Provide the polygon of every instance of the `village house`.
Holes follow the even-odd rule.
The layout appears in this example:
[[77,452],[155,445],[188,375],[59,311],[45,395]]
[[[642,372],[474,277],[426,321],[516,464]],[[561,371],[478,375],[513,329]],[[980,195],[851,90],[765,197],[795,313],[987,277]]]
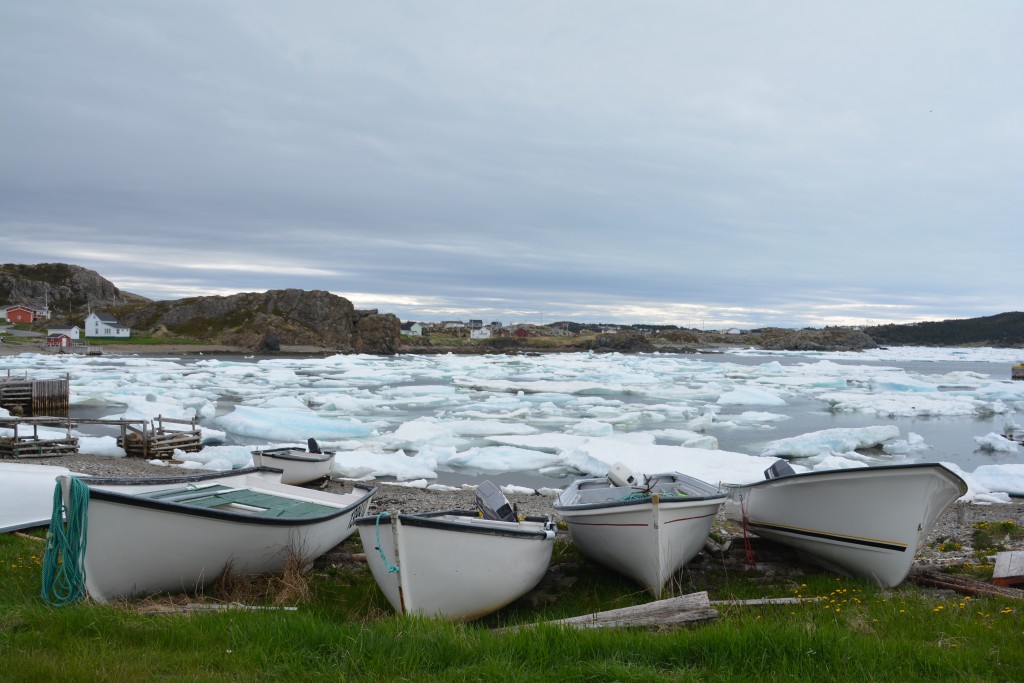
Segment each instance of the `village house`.
[[48,309],[42,309],[20,304],[7,306],[4,310],[5,316],[10,323],[31,323],[37,320],[50,318]]
[[401,334],[408,336],[422,336],[423,332],[423,325],[418,322],[410,322],[401,323]]
[[79,340],[81,336],[81,328],[76,325],[68,327],[62,327],[48,328],[47,332],[48,336],[57,335],[65,335],[73,341]]
[[104,313],[90,313],[85,320],[85,336],[90,337],[113,338],[127,338],[131,336],[131,331],[129,327],[122,326],[117,320],[108,314]]

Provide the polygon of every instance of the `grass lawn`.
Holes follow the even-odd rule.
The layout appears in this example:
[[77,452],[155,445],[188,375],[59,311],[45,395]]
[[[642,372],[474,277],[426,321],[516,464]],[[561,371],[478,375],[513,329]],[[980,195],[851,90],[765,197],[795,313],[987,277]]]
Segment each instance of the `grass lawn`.
[[[48,607],[39,597],[43,543],[17,534],[0,534],[0,681],[267,681],[290,680],[387,681],[584,681],[717,680],[896,681],[926,680],[999,681],[1024,680],[1024,619],[1021,604],[1006,600],[969,598],[904,586],[889,591],[825,573],[764,580],[756,575],[720,569],[682,576],[681,593],[707,589],[712,600],[787,597],[804,598],[799,604],[757,606],[719,606],[719,620],[680,631],[581,631],[544,627],[497,633],[494,629],[647,602],[649,598],[632,583],[581,559],[570,544],[558,541],[553,562],[559,575],[574,577],[572,585],[558,589],[538,604],[523,600],[478,622],[463,625],[394,616],[366,568],[315,570],[299,591],[281,578],[251,583],[244,604],[297,606],[297,610],[229,610],[163,614],[140,611],[153,600],[110,606],[83,603],[61,608]],[[240,597],[211,590],[202,600],[230,602]],[[357,536],[346,542],[358,547]]]

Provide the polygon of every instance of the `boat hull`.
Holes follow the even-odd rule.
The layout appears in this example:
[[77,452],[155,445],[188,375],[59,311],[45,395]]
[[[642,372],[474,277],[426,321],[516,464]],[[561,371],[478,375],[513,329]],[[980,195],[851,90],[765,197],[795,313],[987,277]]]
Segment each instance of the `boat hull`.
[[334,452],[318,453],[310,453],[299,449],[287,448],[255,450],[251,453],[254,466],[281,469],[281,482],[290,485],[300,485],[329,476],[332,469],[334,456]]
[[[383,515],[359,518],[356,522],[372,574],[391,605],[398,613],[461,621],[476,619],[502,608],[525,594],[541,581],[550,563],[555,531],[548,520],[533,519],[517,522],[485,520],[468,511],[446,511],[416,515]],[[389,567],[398,567],[397,571],[389,571]]]
[[865,578],[883,587],[897,586],[906,578],[918,549],[943,511],[958,498],[967,493],[967,485],[955,474],[940,464],[916,464],[823,471],[790,475],[742,486],[728,486],[729,500],[726,505],[726,515],[758,536],[790,546],[804,553],[814,562],[837,573]]
[[[279,484],[258,476],[248,475],[243,482],[234,476],[225,481],[231,486],[290,500],[320,504],[331,511],[303,520],[255,517],[249,512],[220,509],[195,509],[183,504],[158,501],[133,493],[90,487],[84,563],[86,593],[97,602],[157,593],[177,593],[198,590],[216,580],[225,570],[242,577],[280,571],[296,556],[306,566],[354,533],[353,518],[365,512],[376,488],[357,488],[351,493],[338,495]],[[62,476],[66,503],[71,479]]]
[[[670,496],[671,485],[658,486],[663,490],[646,498],[628,500],[631,488],[610,486],[605,479],[581,480],[572,484],[559,498],[554,507],[567,524],[573,541],[584,556],[637,582],[656,598],[661,597],[668,580],[703,548],[715,518],[726,497],[707,484],[679,474],[656,475],[663,481],[691,492],[684,497]],[[604,496],[607,500],[594,502],[598,496]],[[702,485],[694,489],[693,482]]]

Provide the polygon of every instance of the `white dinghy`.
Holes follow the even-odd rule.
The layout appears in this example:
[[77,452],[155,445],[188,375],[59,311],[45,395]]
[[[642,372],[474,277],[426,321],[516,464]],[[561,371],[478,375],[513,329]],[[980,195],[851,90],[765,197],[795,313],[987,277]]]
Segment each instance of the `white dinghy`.
[[[62,549],[51,548],[56,539],[69,536],[72,546],[85,549],[83,557],[69,557],[65,547],[62,566],[70,568],[77,562],[84,577],[84,593],[97,602],[148,594],[186,592],[201,588],[217,579],[225,571],[244,576],[280,571],[295,557],[307,565],[354,533],[353,518],[365,514],[376,488],[357,484],[350,493],[337,494],[281,484],[259,474],[225,475],[218,479],[169,487],[129,480],[75,478],[67,475],[58,477],[68,521],[66,530],[59,518],[51,523],[47,555]],[[132,492],[122,488],[129,485],[136,487]],[[44,596],[47,590],[44,568]]]
[[479,512],[455,510],[427,513],[394,515],[384,512],[355,520],[371,571],[378,585],[396,612],[465,621],[482,617],[507,605],[530,591],[543,577],[550,563],[556,529],[550,519],[531,516],[519,521],[513,508],[494,485],[485,481],[477,490]]
[[624,466],[616,462],[606,477],[576,480],[560,494],[553,507],[568,525],[573,542],[586,557],[634,580],[656,598],[660,597],[667,581],[698,553],[705,544],[713,522],[726,497],[709,483],[675,472],[645,476],[643,483]]
[[281,473],[278,469],[262,468],[249,468],[227,472],[192,472],[172,475],[149,477],[99,477],[78,474],[59,466],[13,462],[0,462],[0,532],[5,532],[48,525],[51,521],[53,502],[54,484],[60,474],[78,476],[91,485],[97,485],[109,490],[134,491],[154,490],[174,485],[196,484],[212,480],[223,480],[227,477],[243,477],[248,474],[256,474],[274,481],[279,481]]
[[837,573],[867,578],[884,587],[896,586],[906,578],[918,549],[943,511],[968,490],[966,483],[948,468],[936,463],[866,467],[797,473],[783,459],[765,471],[766,480],[744,485],[728,485],[727,516],[758,536],[790,546],[804,553],[817,564]]
[[310,437],[307,450],[289,447],[255,450],[251,453],[254,467],[269,467],[282,470],[281,482],[290,485],[300,485],[330,476],[335,452],[321,451],[316,441]]

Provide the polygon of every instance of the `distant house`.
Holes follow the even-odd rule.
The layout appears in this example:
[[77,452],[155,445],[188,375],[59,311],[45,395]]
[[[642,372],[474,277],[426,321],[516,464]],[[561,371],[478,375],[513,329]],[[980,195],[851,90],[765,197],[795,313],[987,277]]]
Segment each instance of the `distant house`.
[[49,312],[45,309],[40,309],[20,304],[8,306],[5,310],[5,315],[9,322],[14,323],[29,323],[34,322],[39,319],[45,319],[49,317]]
[[489,339],[492,335],[491,329],[487,327],[482,326],[470,329],[470,339]]
[[67,335],[72,340],[79,340],[81,336],[81,329],[77,325],[69,327],[49,328],[47,331],[48,335],[61,334]]
[[131,331],[129,327],[122,326],[117,320],[108,314],[104,313],[90,313],[85,320],[85,337],[113,338],[126,338],[130,337]]
[[46,342],[46,347],[63,348],[69,347],[73,344],[71,337],[66,334],[58,333],[51,333],[47,335]]
[[423,332],[423,325],[418,322],[406,322],[401,324],[401,334],[409,336],[422,336]]

